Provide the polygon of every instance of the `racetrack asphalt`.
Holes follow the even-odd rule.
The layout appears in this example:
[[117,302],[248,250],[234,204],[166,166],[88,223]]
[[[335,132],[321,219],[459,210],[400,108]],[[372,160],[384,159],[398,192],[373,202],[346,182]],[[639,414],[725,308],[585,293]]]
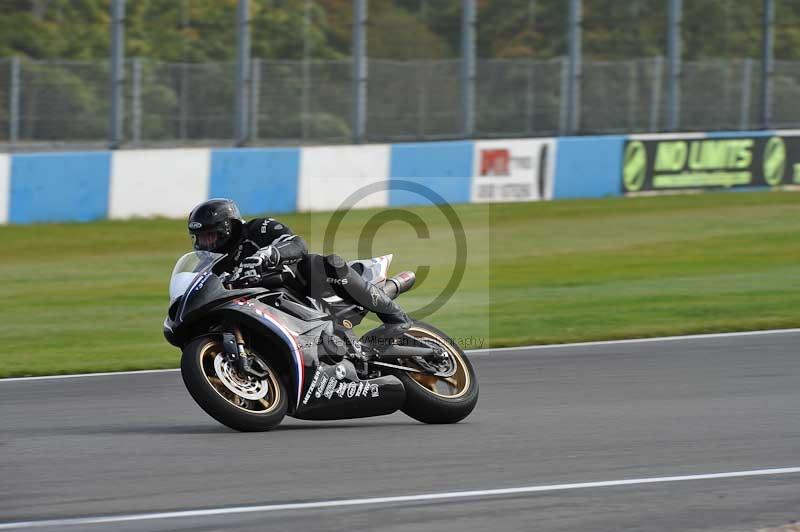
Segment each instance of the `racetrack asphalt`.
[[[472,355],[482,394],[474,414],[455,426],[426,426],[399,413],[379,418],[331,422],[306,422],[288,419],[271,433],[241,434],[220,426],[191,401],[177,372],[0,382],[0,528],[13,522],[195,510],[578,483],[800,467],[800,331],[786,333],[496,351]],[[453,499],[202,515],[97,523],[32,524],[36,530],[380,530],[385,531],[556,530],[750,531],[800,520],[800,473],[605,486]]]

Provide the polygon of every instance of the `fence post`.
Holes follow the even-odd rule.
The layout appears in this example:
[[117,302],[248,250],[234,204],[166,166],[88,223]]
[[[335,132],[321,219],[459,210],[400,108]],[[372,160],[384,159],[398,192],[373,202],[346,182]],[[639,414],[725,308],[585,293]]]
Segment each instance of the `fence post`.
[[535,60],[528,58],[528,66],[526,70],[527,77],[526,82],[526,131],[529,135],[532,133],[535,125],[534,113],[535,105],[535,79],[534,70]]
[[249,0],[238,0],[237,13],[237,57],[235,121],[235,145],[240,146],[246,143],[248,134],[248,90],[250,71]]
[[680,125],[680,92],[681,70],[681,34],[682,12],[682,0],[670,0],[669,8],[668,39],[669,78],[668,99],[668,105],[667,128],[670,131],[676,131]]
[[568,54],[569,66],[567,134],[575,134],[580,128],[580,115],[582,64],[582,0],[570,0],[569,9]]
[[638,116],[638,81],[639,75],[638,60],[632,59],[628,61],[628,74],[629,78],[628,85],[628,92],[627,96],[628,102],[627,125],[628,130],[635,130]]
[[123,101],[124,69],[124,30],[125,0],[112,0],[111,5],[112,32],[111,37],[111,97],[109,143],[109,149],[117,149],[123,141],[123,121],[124,105]]
[[661,95],[663,80],[663,57],[658,56],[653,59],[653,86],[651,94],[650,114],[649,127],[650,132],[654,132],[658,131],[658,123],[660,115]]
[[742,82],[741,91],[740,114],[740,129],[744,130],[749,128],[750,106],[751,96],[753,61],[750,57],[743,60]]
[[302,75],[301,128],[301,133],[303,140],[307,139],[309,131],[310,109],[310,65],[309,61],[311,53],[311,42],[310,38],[311,24],[311,14],[312,0],[305,0],[304,5],[303,30],[303,52]]
[[418,82],[417,101],[417,139],[424,139],[426,130],[426,122],[428,99],[428,82],[430,78],[431,65],[430,61],[421,60],[418,62],[417,77]]
[[[534,73],[535,60],[528,57],[528,67],[526,70],[526,131],[529,135],[532,134],[535,124],[534,110],[535,100],[535,71]],[[536,0],[529,0],[528,5],[528,18],[527,23],[528,29],[535,31],[536,13]]]
[[[188,79],[187,50],[187,36],[190,24],[188,5],[189,0],[180,0],[180,26],[182,33],[181,43],[180,74],[180,80],[178,96],[178,130],[177,134],[180,139],[185,140],[188,136],[188,91],[189,83]],[[166,66],[162,64],[168,68],[173,65]]]
[[561,64],[561,78],[559,98],[559,135],[565,135],[567,134],[569,115],[569,79],[569,58],[565,56],[560,58]]
[[772,127],[773,84],[774,64],[774,23],[775,9],[773,0],[764,0],[763,9],[764,13],[762,22],[763,26],[762,55],[762,82],[761,105],[761,126],[765,129]]
[[137,143],[141,142],[141,133],[142,123],[141,119],[142,109],[142,92],[141,88],[142,82],[142,60],[140,56],[132,59],[131,117],[131,137],[133,142]]
[[260,95],[261,71],[261,60],[257,58],[251,60],[251,85],[250,120],[250,140],[253,141],[258,139]]
[[178,135],[180,139],[185,140],[188,136],[188,104],[189,78],[188,65],[184,60],[180,64],[180,79],[179,100],[178,104],[179,108],[178,125]]
[[470,137],[474,134],[475,120],[474,112],[475,108],[475,84],[476,62],[476,41],[475,36],[476,14],[476,0],[462,0],[461,35],[461,55],[462,113],[462,134],[466,137]]
[[352,135],[354,144],[364,142],[366,127],[367,97],[367,85],[368,79],[366,55],[366,33],[367,11],[367,0],[354,0],[353,17],[352,58]]
[[9,142],[12,146],[18,141],[19,135],[19,120],[20,102],[19,98],[20,94],[21,74],[21,64],[19,56],[12,56],[10,64],[10,79],[9,102]]

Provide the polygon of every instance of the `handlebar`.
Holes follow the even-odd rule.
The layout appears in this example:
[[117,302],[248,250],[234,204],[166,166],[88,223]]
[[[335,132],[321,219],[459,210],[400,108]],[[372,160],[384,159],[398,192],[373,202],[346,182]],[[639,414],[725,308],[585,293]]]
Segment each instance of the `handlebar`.
[[232,281],[227,281],[223,284],[229,289],[233,289],[255,287],[274,288],[283,285],[284,281],[283,272],[279,270],[268,270],[257,276],[253,276],[236,279]]

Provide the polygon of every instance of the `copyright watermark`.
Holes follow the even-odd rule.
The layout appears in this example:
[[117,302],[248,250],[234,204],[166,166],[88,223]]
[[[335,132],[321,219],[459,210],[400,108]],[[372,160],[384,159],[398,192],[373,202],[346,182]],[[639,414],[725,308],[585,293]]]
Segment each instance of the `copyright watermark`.
[[[418,291],[414,301],[414,308],[404,308],[414,319],[425,319],[444,307],[458,292],[462,286],[468,266],[469,248],[465,227],[455,208],[438,192],[431,187],[409,180],[393,179],[389,181],[374,182],[359,188],[346,197],[325,225],[322,246],[322,254],[341,253],[341,245],[351,249],[354,243],[357,256],[348,258],[368,259],[376,255],[393,254],[403,265],[403,270],[412,270],[416,276],[415,291],[427,285],[421,305]],[[361,226],[356,241],[352,242],[352,231],[343,231],[346,218],[362,205],[369,205],[376,195],[385,195],[389,204],[391,195],[400,192],[413,206],[388,206],[371,215]],[[412,240],[405,239],[400,243],[380,239],[381,233],[388,225],[402,223],[413,232]],[[342,238],[351,239],[346,244]],[[423,210],[418,207],[430,207]]]

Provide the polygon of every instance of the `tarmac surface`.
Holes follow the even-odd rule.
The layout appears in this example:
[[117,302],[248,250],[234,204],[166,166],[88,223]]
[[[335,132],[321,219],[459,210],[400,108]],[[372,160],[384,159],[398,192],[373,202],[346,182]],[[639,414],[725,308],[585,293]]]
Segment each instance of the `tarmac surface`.
[[[473,414],[458,425],[425,426],[400,413],[378,418],[330,422],[305,422],[287,418],[275,432],[254,434],[236,433],[218,424],[194,405],[176,371],[57,379],[0,381],[0,529],[69,530],[183,530],[379,530],[383,531],[560,530],[748,531],[781,526],[800,519],[800,331],[510,350],[470,354],[481,385],[481,397]],[[492,490],[523,487],[534,489],[498,493]],[[665,482],[662,477],[688,477]]]

